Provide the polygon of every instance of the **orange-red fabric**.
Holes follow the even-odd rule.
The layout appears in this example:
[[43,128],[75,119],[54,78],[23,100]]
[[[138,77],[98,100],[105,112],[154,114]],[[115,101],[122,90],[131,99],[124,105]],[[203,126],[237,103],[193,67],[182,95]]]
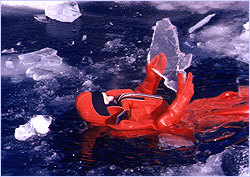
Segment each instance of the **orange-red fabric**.
[[[248,91],[249,90],[245,89],[246,91],[242,93],[242,91],[238,93],[234,92],[226,92],[216,97],[212,98],[206,98],[193,101],[191,104],[187,105],[181,118],[181,122],[176,124],[179,126],[183,125],[191,130],[193,129],[197,132],[211,131],[211,129],[215,129],[227,123],[232,122],[241,121],[245,122],[249,122],[249,98]],[[124,100],[122,104],[123,108],[129,112],[131,116],[130,116],[129,120],[123,120],[117,125],[108,124],[104,121],[109,118],[111,118],[107,116],[101,117],[94,112],[92,112],[83,108],[78,108],[79,113],[82,118],[88,122],[97,125],[104,126],[108,126],[114,129],[121,130],[153,129],[156,130],[155,121],[159,117],[167,110],[168,106],[166,101],[147,98],[145,101],[128,100]],[[90,97],[84,97],[90,94],[89,92],[86,93],[82,93],[77,99],[77,105],[81,104],[90,105]],[[176,126],[167,126],[164,128],[170,132],[168,133],[174,133],[175,130],[171,130]],[[120,93],[124,93],[124,90],[120,90],[119,94]],[[113,93],[112,89],[109,94]],[[113,115],[115,112],[110,111]],[[119,113],[122,111],[120,107]],[[117,89],[115,92],[118,93]]]
[[109,116],[101,116],[95,112],[92,102],[92,97],[91,92],[84,92],[77,96],[75,103],[76,104],[76,108],[79,114],[82,118],[88,122],[90,122],[94,124],[100,124],[104,125],[105,124],[105,120],[109,118]]
[[146,66],[146,76],[143,81],[135,90],[136,93],[142,93],[154,95],[156,94],[156,91],[160,82],[162,78],[157,74],[153,71],[153,67],[155,69],[162,74],[165,70],[167,62],[167,58],[166,58],[165,54],[161,53],[156,56],[155,56],[151,62],[147,61],[148,62]]
[[128,115],[128,119],[127,120],[123,120],[117,125],[105,124],[108,126],[114,129],[121,130],[125,130],[146,129],[157,129],[154,124],[155,120],[161,116],[167,110],[169,106],[167,102],[162,99],[157,99],[148,97],[144,97],[143,96],[144,100],[130,100],[130,99],[122,101],[122,105],[121,106],[126,110]]
[[[126,100],[122,101],[122,106],[112,106],[107,108],[111,116],[101,116],[97,114],[94,110],[92,103],[91,92],[85,92],[81,94],[76,98],[76,107],[78,111],[80,116],[85,120],[93,125],[100,126],[106,125],[114,129],[122,130],[145,129],[158,129],[154,125],[155,120],[159,117],[166,111],[169,106],[167,102],[161,99],[157,99],[148,97],[143,97],[144,99],[143,101],[139,100]],[[135,93],[129,89],[124,90],[111,90],[105,93],[108,95],[116,97],[120,95],[129,91],[129,93]],[[128,120],[123,120],[117,125],[113,125],[118,115],[126,109],[128,116]]]
[[[211,128],[221,126],[226,123],[236,121],[248,121],[249,103],[248,104],[249,94],[249,87],[239,87],[239,93],[233,92],[226,92],[214,98],[211,98],[196,100],[189,104],[194,92],[194,87],[192,81],[193,78],[192,73],[189,73],[185,82],[182,74],[178,74],[178,85],[176,98],[170,105],[164,100],[146,96],[142,99],[126,99],[122,101],[120,105],[108,107],[109,116],[101,116],[93,108],[91,92],[85,92],[80,94],[76,99],[76,107],[81,117],[88,122],[96,126],[107,126],[117,130],[133,130],[148,129],[173,133],[181,134],[185,133],[190,134],[194,129],[201,132]],[[152,95],[155,93],[161,78],[151,69],[155,67],[162,73],[164,71],[166,63],[166,57],[164,54],[160,54],[155,57],[151,63],[147,63],[146,70],[147,75],[144,80],[134,91],[130,89],[112,90],[106,92],[107,95],[117,97],[122,94],[129,94],[138,93]],[[123,114],[126,110],[126,119],[120,121],[120,123],[116,125],[118,116]]]
[[[244,92],[244,94],[240,93],[240,88],[238,93],[229,91],[225,92],[218,96],[213,98],[207,98],[195,100],[190,104],[186,108],[183,116],[181,120],[186,126],[195,129],[196,132],[207,132],[218,128],[230,122],[238,122],[240,121],[245,122],[249,122],[249,97],[248,93]],[[245,91],[248,90],[246,86]]]
[[[77,96],[76,101],[76,107],[81,117],[88,122],[94,125],[106,125],[111,127],[115,129],[123,130],[140,129],[157,129],[154,125],[155,119],[160,116],[165,112],[168,107],[168,103],[166,101],[147,98],[143,101],[131,100],[127,100],[123,101],[121,107],[127,111],[129,117],[127,120],[123,120],[117,125],[113,125],[117,116],[123,111],[121,110],[116,112],[112,111],[114,108],[107,108],[111,116],[101,116],[96,113],[92,104],[91,92],[86,92]],[[105,92],[109,96],[113,96],[116,98],[120,95],[126,93],[136,93],[151,94],[155,94],[160,81],[162,78],[151,69],[153,68],[157,69],[160,73],[163,73],[165,69],[167,61],[165,54],[161,53],[159,55],[155,56],[151,63],[147,63],[146,70],[146,76],[144,80],[134,91],[130,89],[112,90]],[[116,109],[120,108],[115,108]]]

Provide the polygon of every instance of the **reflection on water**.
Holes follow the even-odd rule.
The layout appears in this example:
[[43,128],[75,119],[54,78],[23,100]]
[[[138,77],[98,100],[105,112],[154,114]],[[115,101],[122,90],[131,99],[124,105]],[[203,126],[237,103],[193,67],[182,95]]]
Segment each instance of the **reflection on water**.
[[[248,140],[248,135],[246,131],[247,123],[230,123],[212,132],[199,134],[195,134],[195,138],[191,139],[183,136],[177,136],[163,132],[159,133],[151,131],[152,132],[134,131],[123,132],[123,136],[119,136],[121,135],[119,131],[115,131],[104,127],[92,127],[83,132],[81,143],[81,158],[85,167],[90,167],[94,168],[109,165],[111,169],[113,165],[117,166],[123,170],[130,168],[141,166],[145,166],[162,165],[166,167],[170,167],[177,164],[182,165],[194,163],[198,160],[206,160],[211,155],[223,151],[224,148],[233,144],[241,143]],[[216,148],[218,144],[221,147]],[[226,139],[228,141],[222,141]]]

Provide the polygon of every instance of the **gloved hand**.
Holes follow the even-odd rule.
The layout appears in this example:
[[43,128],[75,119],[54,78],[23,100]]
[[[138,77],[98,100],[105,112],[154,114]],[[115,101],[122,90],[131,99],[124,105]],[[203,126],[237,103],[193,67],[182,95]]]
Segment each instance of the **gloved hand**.
[[189,103],[194,93],[194,86],[192,82],[193,78],[192,73],[190,72],[187,77],[186,82],[184,82],[184,78],[182,74],[180,72],[178,75],[178,83],[177,94],[176,98],[182,102],[186,101],[187,103],[188,101],[187,105]]
[[152,94],[152,95],[156,94],[156,89],[157,89],[161,79],[163,78],[157,74],[153,71],[153,68],[162,74],[163,74],[164,71],[166,66],[167,60],[165,54],[161,53],[156,56],[155,56],[151,62],[147,61],[146,70],[146,76],[144,79],[144,80],[135,90],[136,93]]
[[147,61],[146,70],[146,75],[147,79],[151,80],[152,81],[159,81],[161,80],[161,76],[160,76],[153,71],[154,68],[155,70],[159,71],[162,75],[164,71],[166,66],[167,62],[166,56],[162,53],[161,53],[156,56],[155,56],[151,62]]
[[181,120],[181,118],[186,107],[189,103],[194,93],[194,86],[192,82],[193,77],[192,74],[193,73],[188,73],[188,76],[185,83],[183,75],[180,72],[178,75],[178,83],[177,94],[176,98],[168,108],[165,113],[160,116],[155,122],[155,125],[158,130],[165,128],[165,127],[173,125],[177,123]]

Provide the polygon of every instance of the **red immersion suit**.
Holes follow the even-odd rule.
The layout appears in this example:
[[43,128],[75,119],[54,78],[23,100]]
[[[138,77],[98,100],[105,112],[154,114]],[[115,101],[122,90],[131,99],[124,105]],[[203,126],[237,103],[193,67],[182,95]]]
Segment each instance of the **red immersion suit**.
[[[147,129],[160,131],[169,129],[170,133],[173,131],[178,131],[178,128],[169,128],[174,126],[173,125],[185,122],[187,125],[194,126],[188,121],[196,122],[200,120],[192,120],[198,116],[190,115],[196,111],[192,110],[198,110],[201,112],[206,109],[201,101],[193,107],[188,105],[194,93],[194,87],[192,81],[192,73],[189,73],[185,82],[182,74],[178,74],[178,85],[176,98],[170,105],[159,96],[155,96],[161,77],[155,73],[152,69],[153,68],[157,69],[160,73],[164,72],[167,61],[165,55],[161,53],[154,58],[151,63],[147,63],[146,70],[146,76],[144,80],[134,91],[130,89],[112,90],[105,92],[109,96],[114,96],[116,101],[116,105],[108,106],[107,109],[107,113],[102,115],[95,109],[93,98],[93,93],[89,92],[84,92],[77,96],[76,101],[76,107],[81,117],[88,122],[96,126],[107,126],[119,130],[134,130]],[[208,111],[207,115],[209,118],[209,115],[213,117],[223,115],[234,114],[245,115],[249,113],[248,103],[245,105],[235,106],[230,109],[225,109],[221,111],[210,110],[211,106],[207,109]],[[233,96],[237,96],[238,94],[234,92],[226,92],[214,100],[218,100],[221,102],[230,100]],[[186,107],[191,110],[187,111]],[[212,103],[216,105],[216,101]],[[203,122],[205,124],[209,124],[204,122]]]

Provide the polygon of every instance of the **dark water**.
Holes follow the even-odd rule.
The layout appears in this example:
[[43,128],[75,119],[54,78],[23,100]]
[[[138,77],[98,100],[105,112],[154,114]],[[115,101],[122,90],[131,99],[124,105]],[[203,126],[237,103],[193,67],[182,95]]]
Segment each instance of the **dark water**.
[[[78,4],[83,15],[72,23],[63,23],[51,20],[46,24],[38,22],[33,18],[33,14],[42,13],[39,11],[15,10],[2,7],[2,49],[15,48],[15,54],[1,54],[6,57],[35,51],[47,47],[57,50],[64,63],[69,66],[71,72],[45,80],[35,81],[18,70],[9,74],[2,74],[1,80],[2,140],[2,175],[231,175],[248,174],[248,124],[240,122],[232,124],[234,128],[221,128],[217,131],[196,136],[197,140],[194,145],[185,149],[174,146],[163,148],[159,140],[159,136],[154,134],[137,138],[118,138],[104,131],[89,127],[78,115],[74,107],[75,97],[80,93],[87,90],[96,90],[103,91],[119,88],[129,88],[134,89],[144,77],[145,71],[146,58],[151,42],[153,32],[152,28],[158,20],[168,17],[175,26],[177,26],[181,51],[194,54],[192,65],[187,70],[194,74],[195,93],[193,99],[216,96],[225,91],[237,91],[238,84],[237,79],[243,80],[241,84],[248,84],[249,66],[235,55],[223,54],[199,48],[189,38],[188,29],[209,14],[216,13],[216,17],[206,25],[216,25],[226,23],[230,20],[234,19],[237,30],[232,29],[232,37],[239,35],[243,25],[248,21],[248,11],[237,8],[233,9],[213,9],[202,15],[184,8],[169,10],[158,10],[155,5],[149,2],[120,3],[108,2],[87,2]],[[49,132],[44,136],[35,136],[25,141],[20,141],[14,138],[15,128],[28,122],[35,115],[50,115],[53,119]],[[174,98],[175,93],[165,88],[162,82],[157,94],[165,95],[170,103]],[[235,131],[233,136],[217,142],[206,140]],[[120,41],[119,45],[111,47],[106,45],[106,42],[116,40]],[[87,39],[82,41],[82,35],[87,35]],[[87,153],[86,144],[90,147],[92,142],[92,146]],[[129,63],[129,57],[137,60]],[[216,164],[214,158],[218,158],[220,163]],[[192,46],[184,45],[188,41]],[[21,45],[16,44],[21,41]],[[197,33],[198,39],[199,29]]]

